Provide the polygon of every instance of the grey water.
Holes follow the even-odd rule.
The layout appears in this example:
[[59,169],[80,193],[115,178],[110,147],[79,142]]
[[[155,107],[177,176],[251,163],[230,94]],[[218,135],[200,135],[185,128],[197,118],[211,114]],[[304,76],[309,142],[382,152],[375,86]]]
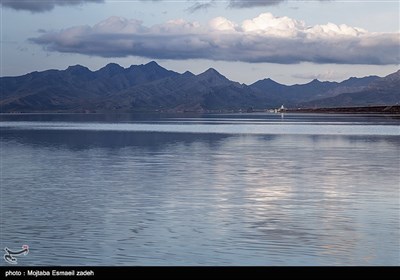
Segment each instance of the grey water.
[[[298,265],[400,265],[400,116],[370,115],[267,114],[247,114],[193,115],[172,115],[28,114],[0,115],[0,248],[21,249],[22,245],[29,244],[29,254],[18,257],[18,265],[167,265],[259,265],[263,266]],[[8,265],[2,258],[1,265]]]

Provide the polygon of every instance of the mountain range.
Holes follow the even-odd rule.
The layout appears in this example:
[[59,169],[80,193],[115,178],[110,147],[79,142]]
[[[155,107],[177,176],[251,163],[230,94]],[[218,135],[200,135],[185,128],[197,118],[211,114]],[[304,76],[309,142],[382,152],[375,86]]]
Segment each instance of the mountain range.
[[0,77],[1,96],[0,101],[0,112],[100,112],[119,111],[123,112],[138,111],[195,111],[199,112],[216,111],[276,108],[283,104],[289,108],[391,105],[400,104],[400,70],[385,77],[371,76],[360,78],[353,77],[342,82],[322,82],[318,80],[314,80],[306,84],[287,86],[276,82],[270,79],[261,80],[249,85],[239,83],[228,79],[212,68],[198,75],[188,72],[181,74],[164,68],[153,61],[144,65],[133,65],[128,68],[124,68],[117,64],[111,63],[96,71],[92,71],[81,65],[70,66],[65,70],[49,70],[41,72],[33,72],[19,77]]

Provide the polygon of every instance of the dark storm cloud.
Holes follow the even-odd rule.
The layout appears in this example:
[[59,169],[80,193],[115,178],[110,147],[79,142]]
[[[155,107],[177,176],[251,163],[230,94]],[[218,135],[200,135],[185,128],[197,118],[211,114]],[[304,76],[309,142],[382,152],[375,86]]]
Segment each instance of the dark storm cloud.
[[[228,0],[224,2],[228,2],[228,7],[233,8],[249,8],[256,7],[269,6],[273,6],[278,5],[284,2],[288,2],[288,0]],[[218,2],[218,0],[210,0],[209,2],[205,1],[194,1],[188,0],[188,2],[195,2],[195,3],[191,8],[187,9],[192,12],[199,10],[208,8],[212,6],[215,2]],[[308,2],[314,1],[316,2],[321,1],[319,2],[335,1],[333,0],[308,0]],[[304,2],[304,0],[299,1]]]
[[57,6],[77,5],[90,2],[97,3],[101,3],[105,0],[37,0],[33,1],[31,0],[0,0],[2,6],[10,8],[17,10],[24,10],[34,12],[42,12],[49,11],[53,9]]
[[[77,5],[85,3],[104,3],[106,0],[0,0],[0,3],[5,7],[17,10],[21,10],[30,11],[36,13],[49,11],[53,9],[57,6],[64,6]],[[233,8],[245,8],[277,5],[283,2],[288,1],[286,0],[227,0],[228,7]],[[186,10],[190,12],[195,12],[199,10],[211,8],[215,5],[216,0],[205,1],[189,0],[175,0],[175,2],[190,2],[195,3]],[[168,0],[138,0],[144,2],[159,2],[166,1]],[[335,1],[333,0],[314,0],[317,1]],[[109,0],[109,3],[113,1],[118,2],[118,0]],[[172,5],[174,3],[170,1]]]
[[206,10],[214,6],[214,1],[210,1],[212,2],[200,3],[196,3],[194,4],[186,10],[188,11],[192,13],[193,13],[200,10]]
[[232,0],[228,1],[230,2],[229,6],[231,7],[240,8],[252,7],[263,6],[271,6],[279,4],[286,1],[287,0],[258,0],[254,1],[238,0]]

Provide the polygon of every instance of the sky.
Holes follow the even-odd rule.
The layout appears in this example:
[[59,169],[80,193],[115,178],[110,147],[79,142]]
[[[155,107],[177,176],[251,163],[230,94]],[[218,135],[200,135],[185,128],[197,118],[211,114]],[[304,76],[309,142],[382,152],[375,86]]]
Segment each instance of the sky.
[[306,83],[314,79],[325,81],[340,81],[353,77],[361,77],[371,75],[385,76],[398,70],[400,61],[400,0],[390,1],[310,0],[306,1],[270,0],[247,1],[241,0],[205,0],[201,1],[189,0],[144,0],[140,1],[114,0],[0,0],[1,31],[0,38],[0,76],[16,76],[49,69],[65,69],[69,66],[79,64],[95,71],[114,61],[124,67],[155,61],[163,67],[182,73],[188,70],[197,75],[212,67],[231,80],[250,84],[267,77],[284,84]]

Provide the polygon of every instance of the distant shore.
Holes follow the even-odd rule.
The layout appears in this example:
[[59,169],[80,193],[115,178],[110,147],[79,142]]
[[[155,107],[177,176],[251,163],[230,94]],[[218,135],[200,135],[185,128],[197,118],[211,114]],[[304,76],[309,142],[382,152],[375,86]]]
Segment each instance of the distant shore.
[[303,108],[291,109],[287,109],[286,112],[295,113],[361,113],[365,114],[368,113],[372,113],[377,114],[375,113],[384,114],[400,114],[400,105],[395,105],[393,106],[379,106],[357,107],[347,107],[325,108]]
[[[184,114],[201,114],[238,113],[265,113],[273,111],[275,109],[256,109],[250,108],[246,110],[231,109],[213,110],[176,110],[172,109],[164,110],[92,110],[77,110],[69,111],[71,110],[59,111],[24,111],[4,112],[0,112],[0,115],[21,114],[108,114],[139,113]],[[345,114],[400,114],[400,105],[394,105],[392,106],[378,106],[356,107],[343,107],[321,108],[285,108],[284,110],[276,109],[274,113],[308,113]]]

